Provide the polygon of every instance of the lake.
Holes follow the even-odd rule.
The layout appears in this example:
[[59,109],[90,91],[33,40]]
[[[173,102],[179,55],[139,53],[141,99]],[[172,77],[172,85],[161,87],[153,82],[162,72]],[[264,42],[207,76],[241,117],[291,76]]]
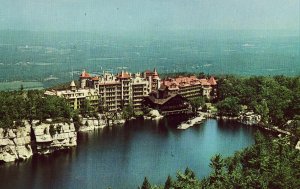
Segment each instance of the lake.
[[211,170],[209,167],[210,158],[217,153],[227,156],[234,154],[235,151],[240,150],[254,143],[254,134],[257,129],[232,122],[220,122],[213,119],[209,119],[197,126],[184,130],[176,130],[176,126],[186,118],[170,117],[158,121],[148,120],[133,120],[123,126],[106,128],[86,133],[79,133],[78,138],[78,147],[74,149],[66,151],[58,152],[48,156],[39,156],[23,162],[6,164],[0,165],[0,188],[28,188],[35,189],[58,188],[100,188],[129,189],[136,188],[142,183],[145,175],[152,184],[163,184],[169,174],[174,177],[178,170],[184,171],[187,166],[195,172],[197,177],[201,178],[208,175]]

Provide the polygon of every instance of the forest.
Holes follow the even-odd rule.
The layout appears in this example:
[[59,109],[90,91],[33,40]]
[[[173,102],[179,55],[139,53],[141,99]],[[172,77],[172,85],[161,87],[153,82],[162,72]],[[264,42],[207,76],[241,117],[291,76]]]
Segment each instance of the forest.
[[0,114],[0,128],[8,128],[22,126],[22,120],[30,120],[28,121],[37,120],[44,121],[49,118],[54,119],[60,119],[69,120],[71,117],[71,110],[67,102],[62,98],[54,96],[50,96],[44,97],[43,91],[37,90],[23,91],[25,90],[18,90],[20,91],[0,92],[0,107],[1,105]]
[[[218,78],[218,89],[217,91],[219,97],[215,100],[219,115],[237,116],[245,105],[249,111],[253,111],[262,116],[262,124],[269,127],[276,126],[282,129],[291,131],[294,134],[299,138],[300,136],[300,127],[299,123],[300,119],[300,77],[294,77],[278,76],[270,77],[264,76],[247,77],[226,76]],[[289,120],[291,124],[287,124]]]

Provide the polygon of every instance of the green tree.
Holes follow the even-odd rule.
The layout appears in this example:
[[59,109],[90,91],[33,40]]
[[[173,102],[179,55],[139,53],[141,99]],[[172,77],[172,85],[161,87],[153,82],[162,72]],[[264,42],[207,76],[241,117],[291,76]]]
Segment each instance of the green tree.
[[286,119],[285,117],[285,113],[290,104],[292,100],[292,94],[290,90],[284,86],[282,86],[277,83],[273,80],[272,79],[268,79],[267,81],[266,79],[266,85],[264,90],[262,94],[268,105],[269,111],[270,119],[272,123],[279,126],[285,123]]
[[78,110],[76,110],[75,112],[74,110],[72,117],[75,129],[77,132],[79,129],[81,125],[82,127],[82,124],[81,119],[80,119]]
[[222,157],[220,154],[215,155],[211,160],[210,165],[210,166],[213,170],[213,174],[216,176],[218,176],[222,175],[222,171],[224,164]]
[[195,174],[188,166],[185,170],[184,174],[189,178],[194,179],[195,179]]
[[295,135],[295,136],[299,141],[300,137],[300,116],[298,115],[296,116],[295,116],[293,121],[291,122],[290,127],[291,128],[289,128],[292,134]]
[[191,99],[190,102],[191,105],[194,113],[201,107],[203,108],[205,104],[205,100],[204,97],[198,97]]
[[165,181],[164,189],[170,189],[172,186],[172,179],[170,175],[167,177],[166,183]]
[[266,101],[263,99],[260,104],[256,104],[255,108],[256,114],[257,112],[260,116],[261,114],[262,120],[262,122],[266,124],[268,122],[269,118],[269,109]]
[[13,126],[13,121],[10,116],[11,115],[5,115],[0,122],[0,127],[5,128],[12,128]]
[[290,87],[292,88],[290,89],[292,92],[292,99],[290,104],[286,112],[286,116],[290,119],[291,119],[296,115],[300,115],[300,77],[298,77],[293,80],[293,84]]
[[217,107],[219,115],[224,116],[224,115],[233,116],[237,116],[241,110],[241,104],[240,106],[238,98],[234,97],[228,97],[221,101],[217,104]]
[[143,183],[141,187],[141,189],[151,189],[151,185],[148,180],[147,177],[145,177]]
[[81,114],[84,116],[92,116],[94,111],[93,107],[91,106],[89,100],[85,99],[83,102],[81,110]]
[[44,96],[42,91],[32,90],[34,91],[27,91],[19,92],[21,91],[5,92],[0,92],[0,107],[1,105],[0,113],[0,117],[1,127],[13,127],[13,124],[7,125],[7,123],[14,121],[16,122],[15,126],[19,126],[22,125],[22,120],[28,119],[30,123],[34,119],[38,120],[43,121],[48,118],[52,118],[54,119],[63,117],[68,119],[70,118],[71,110],[67,102],[62,98],[54,96]]
[[135,116],[134,108],[133,108],[132,104],[130,104],[126,106],[122,109],[122,115],[123,119],[126,119],[127,120],[134,116]]

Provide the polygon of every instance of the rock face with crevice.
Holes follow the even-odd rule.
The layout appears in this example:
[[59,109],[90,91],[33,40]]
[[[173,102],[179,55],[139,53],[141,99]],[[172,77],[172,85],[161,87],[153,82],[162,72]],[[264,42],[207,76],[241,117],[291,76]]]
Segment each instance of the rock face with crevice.
[[31,145],[31,138],[30,136],[31,126],[27,121],[23,121],[23,125],[22,127],[18,127],[15,129],[6,129],[0,128],[0,161],[8,162],[12,162],[16,160],[24,160],[30,158],[33,154],[32,148]]
[[30,158],[34,153],[39,154],[48,154],[53,152],[57,150],[67,149],[73,147],[77,145],[77,133],[73,123],[38,123],[38,121],[33,121],[31,125],[28,121],[23,121],[21,126],[5,129],[0,127],[0,162],[12,162],[18,160],[24,160]]
[[36,146],[36,150],[38,154],[48,154],[53,152],[57,150],[67,149],[73,147],[77,145],[77,133],[76,131],[73,123],[44,123],[38,124],[35,122],[33,122],[32,126],[35,138]]

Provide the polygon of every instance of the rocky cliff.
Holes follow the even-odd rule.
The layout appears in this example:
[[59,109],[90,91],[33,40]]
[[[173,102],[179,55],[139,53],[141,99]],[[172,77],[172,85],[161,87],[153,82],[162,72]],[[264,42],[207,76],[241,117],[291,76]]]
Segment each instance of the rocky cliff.
[[32,126],[34,133],[36,145],[36,150],[38,154],[48,154],[53,152],[57,150],[66,149],[77,145],[77,133],[75,130],[74,124],[72,123],[44,123],[38,124],[37,122],[33,122]]
[[0,161],[9,162],[10,162],[17,160],[22,160],[30,158],[33,154],[33,153],[31,145],[31,136],[30,138],[31,125],[26,121],[24,121],[22,127],[18,127],[15,129],[6,129],[0,128]]
[[66,149],[73,147],[77,145],[77,133],[73,123],[38,123],[38,121],[33,121],[31,125],[27,121],[23,121],[22,126],[6,129],[0,128],[0,161],[8,162],[12,162],[18,160],[22,160],[30,158],[34,153],[41,154],[46,154],[51,153],[57,150]]
[[[74,124],[72,120],[70,120],[70,123],[58,123],[54,122],[49,118],[45,123],[41,123],[35,119],[31,124],[27,121],[23,121],[21,126],[14,126],[15,129],[6,129],[0,128],[0,161],[9,162],[18,160],[22,160],[30,158],[34,154],[48,154],[53,152],[57,150],[68,149],[77,145],[77,132],[75,128]],[[89,118],[80,118],[81,126],[77,129],[80,131],[88,131],[100,128],[107,126],[106,120],[89,117]],[[122,120],[111,120],[111,125],[115,125],[122,124],[126,121]]]

